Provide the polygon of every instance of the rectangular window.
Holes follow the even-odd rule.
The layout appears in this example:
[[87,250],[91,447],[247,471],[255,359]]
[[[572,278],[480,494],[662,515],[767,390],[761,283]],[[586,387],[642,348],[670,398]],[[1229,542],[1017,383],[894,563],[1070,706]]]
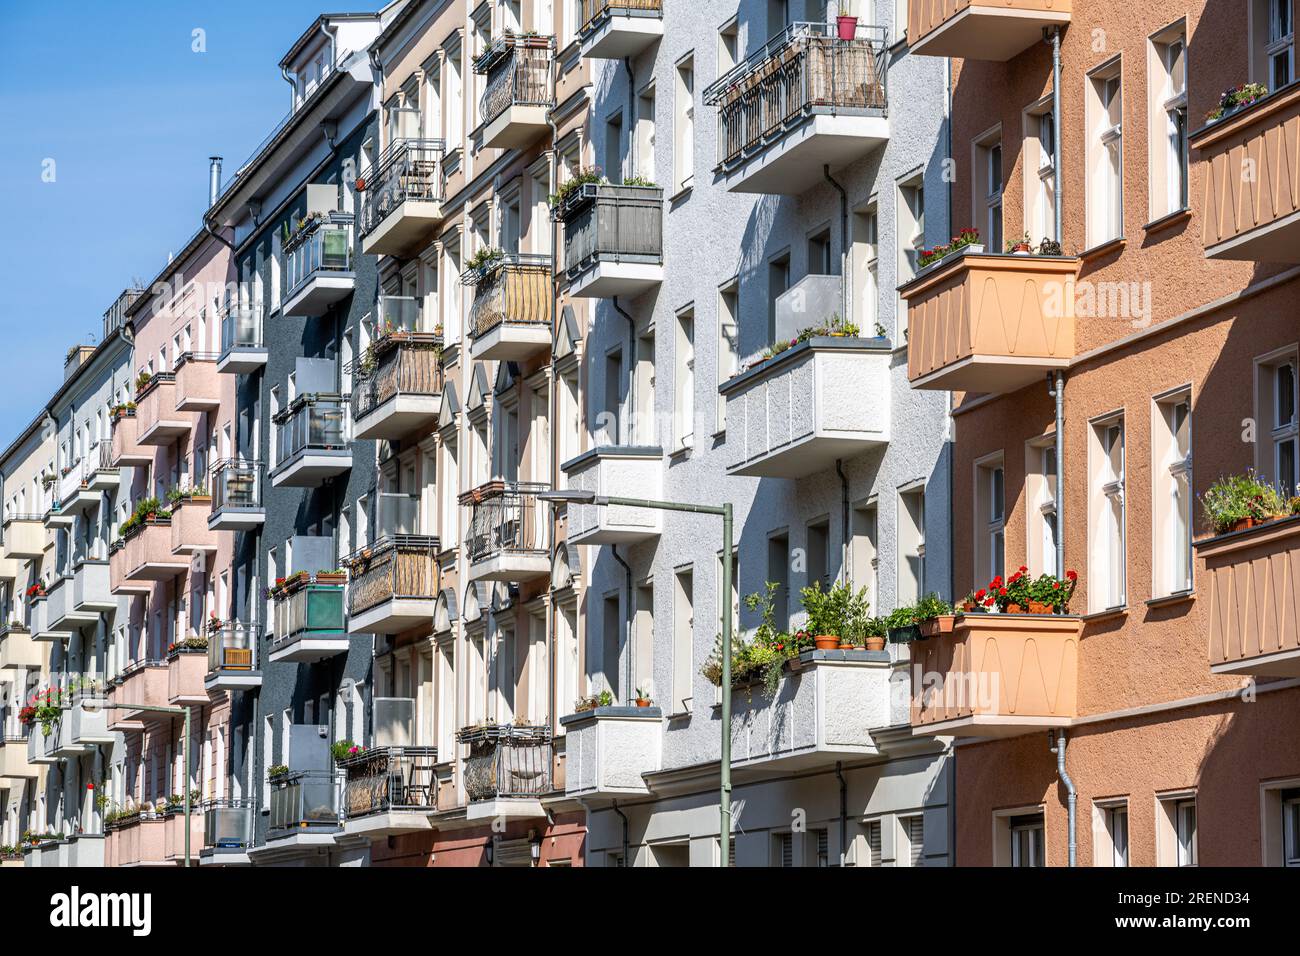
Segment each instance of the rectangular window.
[[1153,596],[1160,597],[1190,590],[1192,585],[1191,521],[1192,517],[1191,397],[1185,392],[1157,400],[1154,404],[1152,420],[1153,518]]
[[673,657],[672,668],[673,682],[671,702],[672,712],[678,714],[689,713],[692,707],[694,674],[693,661],[694,639],[693,635],[694,619],[693,569],[687,568],[674,573],[674,604]]
[[[739,346],[738,317],[739,313],[738,282],[732,282],[719,291],[718,314],[718,384],[722,385],[739,371]],[[726,427],[726,398],[715,391],[716,399],[715,432],[722,432]]]
[[878,819],[867,822],[865,829],[865,835],[867,850],[867,865],[873,867],[879,867],[882,863],[882,821]]
[[1148,49],[1148,85],[1150,101],[1148,107],[1149,139],[1150,218],[1154,220],[1188,207],[1188,159],[1187,78],[1185,23],[1181,21],[1151,36]]
[[977,195],[976,222],[981,224],[981,233],[985,247],[990,252],[997,253],[1003,250],[1002,196],[1003,179],[1001,133],[998,129],[980,139],[975,147]]
[[693,57],[689,55],[677,63],[675,73],[674,108],[674,193],[679,193],[690,187],[693,181],[694,161],[694,74]]
[[767,340],[769,344],[775,342],[777,334],[776,325],[776,309],[777,299],[790,288],[790,260],[788,252],[771,259],[768,264],[768,333]]
[[1182,867],[1198,866],[1197,829],[1197,818],[1196,803],[1194,799],[1181,801],[1176,806],[1177,850],[1177,865]]
[[1005,574],[1005,469],[1000,455],[977,464],[975,513],[977,517],[979,534],[975,564],[975,582],[980,585]]
[[1044,820],[1041,814],[1014,817],[1009,821],[1011,842],[1011,866],[1016,867],[1045,867],[1044,838]]
[[1112,851],[1112,865],[1116,867],[1125,867],[1129,866],[1128,843],[1128,814],[1127,805],[1108,808],[1106,812],[1107,829],[1110,836]]
[[[896,200],[897,284],[901,286],[914,277],[919,270],[920,253],[925,244],[924,187],[923,172],[919,172],[898,183]],[[906,343],[906,302],[896,293],[895,310],[901,327],[895,328],[893,344],[899,348]]]
[[829,590],[831,581],[831,565],[829,519],[822,518],[807,525],[806,558],[806,585],[811,586],[818,582],[824,592]]
[[636,175],[647,181],[655,182],[656,106],[655,89],[653,84],[639,94],[637,100],[636,139]]
[[1283,865],[1287,867],[1300,867],[1300,792],[1292,790],[1285,793],[1282,801],[1283,839],[1284,854]]
[[879,226],[877,205],[873,202],[853,214],[853,255],[851,264],[856,321],[863,335],[875,334],[879,320],[879,279],[878,260]]
[[924,487],[917,487],[899,492],[898,500],[898,544],[899,548],[898,583],[895,606],[905,606],[915,604],[925,590],[924,562],[925,552],[925,518]]
[[1121,416],[1093,424],[1089,465],[1091,474],[1090,511],[1090,524],[1092,528],[1090,554],[1090,608],[1095,612],[1124,606],[1126,599],[1126,532],[1124,422]]
[[1027,565],[1033,569],[1041,569],[1041,573],[1057,575],[1056,549],[1057,543],[1056,466],[1056,449],[1053,435],[1028,442],[1025,453],[1026,467],[1026,497],[1028,504],[1026,516],[1027,549]]
[[1123,237],[1123,163],[1121,62],[1118,57],[1089,74],[1087,89],[1087,242],[1090,247]]
[[775,606],[775,621],[778,631],[783,633],[789,631],[789,614],[790,592],[789,581],[790,561],[788,533],[783,532],[768,536],[767,573],[766,581],[777,585],[774,596]]
[[1025,206],[1024,211],[1024,228],[1033,243],[1042,238],[1055,239],[1056,174],[1055,169],[1056,124],[1050,96],[1035,104],[1026,111],[1023,124],[1024,134],[1024,162],[1027,173],[1024,177]]
[[674,359],[674,417],[677,449],[689,448],[693,445],[694,416],[695,323],[693,310],[689,308],[678,314],[676,325],[676,343]]
[[1195,794],[1189,791],[1184,793],[1158,795],[1158,810],[1156,816],[1156,852],[1157,866],[1175,867],[1197,866],[1199,861],[1198,842],[1198,821]]
[[919,867],[923,864],[924,842],[924,815],[917,814],[909,816],[900,817],[901,845],[896,858],[896,865],[912,867]]
[[850,557],[854,589],[866,587],[873,602],[878,602],[878,510],[875,502],[871,501],[854,508],[852,514],[852,537]]
[[1293,350],[1257,360],[1256,378],[1258,383],[1257,414],[1261,439],[1257,446],[1257,469],[1263,477],[1279,486],[1283,494],[1294,495],[1300,487],[1300,401],[1297,355]]
[[1266,85],[1271,92],[1286,86],[1295,79],[1295,46],[1294,13],[1291,0],[1251,0],[1251,20],[1253,37],[1252,66],[1253,78]]

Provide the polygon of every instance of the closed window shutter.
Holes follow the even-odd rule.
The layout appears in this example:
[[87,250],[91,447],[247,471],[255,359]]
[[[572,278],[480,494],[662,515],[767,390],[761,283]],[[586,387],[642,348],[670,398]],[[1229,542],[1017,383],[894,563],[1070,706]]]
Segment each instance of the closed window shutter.
[[867,827],[866,836],[869,854],[869,866],[876,867],[881,865],[882,849],[882,823],[878,820],[869,823]]
[[828,832],[825,830],[818,830],[816,833],[816,844],[817,852],[816,865],[819,867],[829,867]]
[[793,867],[793,845],[792,834],[788,833],[778,834],[779,866],[785,868]]
[[907,819],[907,832],[910,849],[910,865],[916,867],[921,865],[923,850],[924,831],[923,826],[923,817],[918,815]]

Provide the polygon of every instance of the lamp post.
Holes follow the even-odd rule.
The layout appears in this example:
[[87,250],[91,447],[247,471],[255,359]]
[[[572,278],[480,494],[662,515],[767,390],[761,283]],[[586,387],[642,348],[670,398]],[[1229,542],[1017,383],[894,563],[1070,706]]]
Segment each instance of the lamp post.
[[580,504],[604,507],[608,506],[631,507],[721,516],[723,525],[723,569],[720,601],[726,605],[722,623],[721,683],[723,690],[721,698],[720,812],[720,866],[726,867],[730,858],[731,828],[731,668],[732,614],[729,606],[733,572],[732,564],[733,506],[729,501],[718,506],[625,497],[597,495],[593,491],[570,490],[553,490],[538,493],[537,498],[556,504]]
[[106,709],[121,709],[178,715],[184,717],[183,759],[185,764],[184,803],[185,826],[184,831],[184,867],[191,867],[191,815],[192,811],[190,782],[192,774],[190,743],[191,731],[191,713],[189,708],[153,705],[114,703],[106,703],[102,706]]

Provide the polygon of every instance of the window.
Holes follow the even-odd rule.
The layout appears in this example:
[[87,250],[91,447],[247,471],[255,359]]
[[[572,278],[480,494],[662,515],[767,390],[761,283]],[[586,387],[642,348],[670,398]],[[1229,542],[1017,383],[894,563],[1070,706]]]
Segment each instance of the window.
[[1128,803],[1126,799],[1098,801],[1093,806],[1093,865],[1101,867],[1129,867],[1129,828]]
[[879,867],[882,863],[882,821],[878,819],[867,822],[865,829],[865,840],[867,848],[867,865],[871,867]]
[[[902,285],[914,277],[919,269],[919,258],[925,239],[923,172],[919,172],[898,184],[896,233],[898,245],[897,284]],[[902,328],[895,330],[894,344],[899,347],[906,342],[906,304],[900,295],[896,297],[896,315],[902,318]]]
[[[736,374],[739,369],[738,297],[739,293],[738,281],[733,281],[722,288],[719,293],[718,316],[718,384],[723,384]],[[715,391],[716,398],[715,431],[722,432],[726,427],[726,397]]]
[[1113,865],[1117,867],[1128,867],[1128,811],[1126,806],[1109,808],[1106,813],[1108,831],[1111,837]]
[[879,322],[878,217],[877,205],[873,202],[853,214],[853,255],[851,268],[854,287],[854,302],[858,325],[865,335],[871,334]]
[[647,181],[655,182],[656,107],[655,90],[652,84],[640,94],[637,100],[635,174]]
[[854,590],[866,587],[871,600],[878,604],[878,511],[875,501],[854,507],[851,518],[851,533],[852,537],[850,557]]
[[1197,832],[1198,826],[1196,801],[1194,792],[1158,795],[1158,809],[1156,823],[1156,849],[1157,865],[1182,867],[1197,866],[1199,861]]
[[1028,505],[1026,517],[1027,545],[1027,564],[1032,568],[1041,568],[1043,573],[1059,575],[1056,558],[1057,554],[1056,451],[1054,435],[1031,441],[1026,447],[1026,494]]
[[1195,800],[1184,800],[1176,804],[1177,854],[1178,867],[1194,866],[1198,865],[1197,842],[1197,817]]
[[1121,607],[1126,603],[1126,587],[1124,422],[1120,417],[1093,424],[1090,460],[1092,487],[1090,495],[1090,524],[1091,528],[1090,567],[1093,571],[1089,590],[1091,610],[1097,611]]
[[635,415],[628,428],[631,442],[643,445],[657,445],[659,440],[656,432],[655,399],[655,362],[656,344],[654,331],[652,327],[637,338],[635,358]]
[[775,342],[777,337],[776,322],[777,299],[790,288],[790,262],[789,253],[785,252],[768,261],[768,333],[767,340],[769,344]]
[[806,556],[806,583],[809,587],[819,582],[823,591],[829,590],[831,581],[830,566],[830,544],[829,521],[826,517],[810,523],[807,527]]
[[742,57],[739,42],[738,21],[734,18],[719,29],[718,56],[718,76],[723,75],[738,63]]
[[997,129],[981,138],[975,145],[975,180],[977,184],[975,219],[982,224],[981,232],[985,248],[998,253],[1003,249],[1002,205],[1003,176],[1002,161],[1001,130]]
[[1024,228],[1033,241],[1040,238],[1056,239],[1055,214],[1056,201],[1055,140],[1055,118],[1049,96],[1026,111],[1024,122],[1024,153],[1025,169],[1034,171],[1024,176],[1025,203]]
[[612,116],[606,121],[605,134],[605,147],[604,172],[606,178],[612,183],[618,184],[623,181],[623,166],[624,162],[623,143],[623,114],[619,112]]
[[924,819],[922,814],[900,817],[901,842],[900,851],[897,855],[896,865],[912,867],[920,867],[923,863],[924,839]]
[[1090,247],[1123,237],[1122,114],[1122,90],[1120,70],[1120,59],[1115,59],[1089,74],[1087,108],[1088,139],[1087,148],[1087,240]]
[[672,713],[690,713],[693,698],[693,626],[694,622],[693,591],[693,571],[689,567],[675,572],[674,610],[673,653],[672,671],[673,681],[671,703]]
[[693,181],[694,161],[694,74],[693,57],[689,55],[677,63],[675,74],[674,119],[674,193],[679,193],[690,187]]
[[633,666],[633,686],[631,690],[650,690],[653,679],[654,625],[654,598],[652,581],[643,581],[635,590]]
[[789,578],[790,564],[788,532],[781,532],[769,536],[768,545],[766,581],[778,585],[773,598],[775,603],[774,614],[777,630],[782,633],[789,632],[789,603],[790,597]]
[[907,606],[915,603],[924,592],[925,518],[924,487],[916,487],[900,491],[898,498],[898,540],[899,544],[898,583],[895,606]]
[[1005,471],[1000,454],[977,465],[975,513],[978,519],[979,534],[975,565],[975,581],[980,584],[1005,575]]
[[1044,867],[1044,819],[1041,813],[1011,818],[1009,822],[1011,842],[1010,862],[1012,867]]
[[601,673],[604,685],[610,692],[616,701],[625,695],[620,695],[619,662],[622,640],[623,618],[620,607],[619,593],[615,592],[604,597],[601,636]]
[[807,242],[807,274],[830,275],[838,272],[833,261],[831,235],[830,230],[827,228],[810,235]]
[[1300,487],[1300,431],[1297,359],[1295,352],[1289,351],[1257,361],[1259,434],[1257,469],[1264,477],[1278,485],[1284,494],[1294,495]]
[[1191,522],[1192,518],[1190,396],[1184,392],[1155,401],[1153,413],[1152,467],[1153,471],[1153,596],[1164,596],[1191,590],[1192,584]]
[[1300,790],[1293,789],[1284,792],[1282,802],[1283,836],[1283,865],[1287,867],[1300,867]]
[[1289,84],[1295,77],[1295,60],[1294,53],[1295,39],[1292,0],[1252,0],[1252,26],[1255,37],[1253,63],[1253,71],[1255,78],[1266,85],[1271,92]]
[[792,868],[794,864],[793,843],[793,834],[788,832],[773,834],[773,842],[772,865],[779,868]]
[[1156,219],[1188,207],[1188,175],[1186,61],[1185,24],[1181,21],[1151,37],[1148,56],[1150,101],[1148,120],[1151,133],[1149,141],[1150,216]]
[[556,682],[560,713],[567,712],[584,694],[582,676],[579,663],[578,619],[576,602],[570,601],[559,604],[556,619],[558,652]]
[[694,397],[695,387],[694,374],[695,362],[694,311],[689,308],[678,314],[676,324],[676,343],[674,359],[674,416],[677,450],[692,447],[694,424]]

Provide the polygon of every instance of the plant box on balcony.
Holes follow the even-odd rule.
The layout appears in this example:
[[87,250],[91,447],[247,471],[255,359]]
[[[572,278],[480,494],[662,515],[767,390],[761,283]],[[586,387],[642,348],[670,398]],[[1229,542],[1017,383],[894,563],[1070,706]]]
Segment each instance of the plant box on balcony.
[[605,706],[563,717],[560,722],[565,729],[565,792],[569,797],[595,798],[650,794],[644,775],[658,772],[662,765],[663,715],[658,707]]

